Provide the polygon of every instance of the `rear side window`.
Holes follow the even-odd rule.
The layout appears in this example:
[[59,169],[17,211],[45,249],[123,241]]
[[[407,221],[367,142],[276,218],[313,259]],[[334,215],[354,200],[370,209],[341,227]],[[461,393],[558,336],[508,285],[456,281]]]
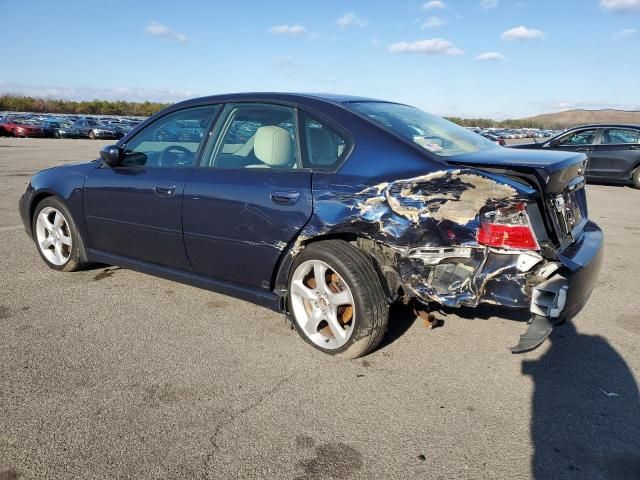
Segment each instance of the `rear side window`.
[[602,144],[635,144],[639,143],[639,137],[640,131],[636,130],[628,129],[606,129],[603,134]]
[[225,109],[225,115],[212,152],[204,157],[207,159],[202,166],[223,169],[274,169],[285,170],[298,168],[298,142],[295,124],[295,113],[292,107],[270,104],[229,104]]
[[560,140],[559,145],[589,145],[594,143],[596,132],[595,128],[590,130],[584,130],[570,134],[566,136]]
[[301,112],[301,116],[303,143],[306,154],[306,161],[305,167],[323,170],[328,170],[334,168],[344,157],[348,153],[349,145],[346,137],[328,124],[306,113]]

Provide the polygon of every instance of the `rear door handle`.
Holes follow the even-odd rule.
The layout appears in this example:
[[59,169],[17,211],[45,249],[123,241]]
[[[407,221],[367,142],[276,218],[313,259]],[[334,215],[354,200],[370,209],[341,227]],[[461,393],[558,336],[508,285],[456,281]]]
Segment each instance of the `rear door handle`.
[[293,204],[297,202],[300,196],[300,192],[271,192],[271,198],[274,203],[282,205]]
[[588,152],[592,150],[589,148],[578,148],[577,151],[580,152]]
[[628,148],[631,150],[640,150],[640,146],[632,146]]
[[176,190],[176,186],[175,185],[171,185],[169,186],[156,186],[154,187],[154,191],[158,196],[165,197],[171,197],[175,194]]

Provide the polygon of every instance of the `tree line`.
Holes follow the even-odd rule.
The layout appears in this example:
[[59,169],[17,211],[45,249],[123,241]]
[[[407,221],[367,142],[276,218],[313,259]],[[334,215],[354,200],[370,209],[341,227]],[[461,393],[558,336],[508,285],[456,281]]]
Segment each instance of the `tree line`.
[[[95,99],[90,101],[78,101],[59,99],[48,99],[7,94],[2,94],[0,98],[0,111],[66,114],[97,115],[149,116],[170,105],[168,103],[148,102],[111,101]],[[494,127],[501,128],[542,128],[546,126],[536,121],[512,119],[500,121],[484,118],[469,118],[447,117],[447,119],[462,126],[486,128]]]
[[[497,128],[536,128],[540,129],[544,128],[548,128],[548,126],[534,120],[522,119],[509,119],[501,121],[497,121],[485,118],[471,118],[447,117],[447,119],[464,127]],[[558,124],[557,126],[552,126],[552,128],[561,128]]]
[[168,106],[170,104],[145,101],[145,102],[110,101],[97,99],[90,101],[78,101],[58,99],[46,99],[33,97],[4,94],[0,96],[0,111],[66,114],[142,116],[149,116]]

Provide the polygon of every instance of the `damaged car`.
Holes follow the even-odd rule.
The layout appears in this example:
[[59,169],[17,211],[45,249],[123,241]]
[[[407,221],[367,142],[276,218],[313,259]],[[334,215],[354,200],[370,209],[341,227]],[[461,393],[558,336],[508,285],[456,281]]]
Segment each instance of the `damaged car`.
[[[304,340],[325,353],[356,359],[377,347],[387,328],[391,303],[410,300],[425,309],[440,305],[452,308],[490,304],[529,310],[529,325],[512,352],[528,351],[542,343],[555,325],[575,316],[586,303],[595,284],[603,256],[603,232],[588,216],[584,178],[586,158],[582,153],[506,149],[459,126],[408,105],[349,96],[258,93],[204,97],[172,105],[141,124],[114,145],[103,148],[97,160],[43,170],[32,177],[20,202],[20,212],[27,232],[45,263],[55,270],[74,271],[92,263],[118,265],[229,295],[284,313]],[[196,125],[203,135],[170,138],[160,134],[185,124]]]

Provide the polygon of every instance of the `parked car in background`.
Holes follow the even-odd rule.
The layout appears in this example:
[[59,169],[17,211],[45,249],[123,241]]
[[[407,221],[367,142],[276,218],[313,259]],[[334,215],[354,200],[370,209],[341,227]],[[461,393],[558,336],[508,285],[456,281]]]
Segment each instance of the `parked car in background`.
[[605,182],[625,183],[640,188],[640,125],[603,125],[587,125],[574,128],[560,134],[542,143],[515,145],[511,148],[526,149],[551,150],[578,152],[585,154],[588,158],[586,169],[586,176],[588,180],[597,180]]
[[505,147],[507,145],[506,144],[505,140],[497,136],[487,132],[481,132],[480,135],[501,146]]
[[46,119],[42,121],[40,125],[42,129],[43,136],[47,137],[58,138],[62,138],[67,137],[68,133],[71,129],[73,123],[63,120],[53,118],[55,119]]
[[[175,104],[155,115],[115,145],[102,148],[99,160],[47,169],[33,175],[20,201],[20,215],[44,262],[54,270],[73,271],[90,262],[119,265],[243,298],[286,314],[303,339],[323,352],[350,358],[367,354],[379,344],[388,326],[390,303],[403,299],[423,309],[431,302],[453,308],[488,303],[531,311],[531,323],[512,352],[528,351],[543,342],[555,325],[579,313],[596,283],[603,254],[603,231],[588,218],[583,173],[586,156],[572,152],[508,150],[451,122],[406,105],[351,96],[252,93],[205,97]],[[188,136],[159,133],[192,131]]]
[[115,128],[105,124],[100,123],[98,120],[91,118],[82,118],[73,123],[72,129],[72,135],[78,138],[103,139],[117,139],[122,137]]
[[0,130],[2,130],[3,134],[21,138],[28,137],[40,137],[43,135],[41,127],[34,121],[30,119],[11,117],[5,117],[2,123],[0,123]]

